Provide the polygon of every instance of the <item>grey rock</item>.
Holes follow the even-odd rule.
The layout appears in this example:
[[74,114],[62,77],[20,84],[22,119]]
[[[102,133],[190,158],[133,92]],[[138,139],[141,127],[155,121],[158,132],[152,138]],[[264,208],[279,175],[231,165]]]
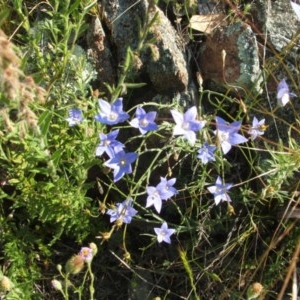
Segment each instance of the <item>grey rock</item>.
[[[260,85],[262,81],[261,72],[259,65],[259,53],[256,38],[250,26],[241,22],[237,22],[224,27],[219,28],[214,32],[212,36],[208,36],[201,50],[201,54],[199,58],[199,63],[204,80],[213,81],[217,89],[227,88],[232,86],[237,89],[240,88],[247,90],[251,90],[255,93],[260,93],[261,89]],[[224,50],[226,54],[225,59],[225,63],[223,66],[223,56]]]
[[185,49],[180,47],[180,41],[177,33],[164,13],[157,7],[149,7],[148,1],[144,0],[139,1],[133,0],[115,0],[105,1],[103,0],[101,5],[103,13],[103,18],[105,25],[110,31],[111,41],[115,48],[119,64],[123,63],[125,59],[126,50],[129,45],[133,52],[139,51],[138,47],[139,43],[139,28],[138,24],[144,24],[147,18],[148,10],[150,19],[158,12],[158,21],[154,23],[150,31],[149,38],[153,39],[153,43],[148,45],[141,50],[133,73],[136,75],[146,75],[150,80],[154,88],[158,93],[165,94],[170,94],[186,90],[189,80],[188,69],[184,53]]
[[204,0],[198,0],[198,11],[199,15],[204,15],[215,14],[220,13],[224,11],[224,6],[223,8],[224,3],[222,3],[222,1]]
[[140,1],[132,0],[103,0],[101,3],[103,21],[110,32],[110,37],[111,41],[117,52],[117,58],[120,62],[124,60],[127,46],[130,46],[133,51],[135,51],[138,45],[139,37],[139,32],[138,23],[139,21],[142,25],[145,21],[147,12],[148,3],[144,0]]
[[[298,63],[300,56],[300,22],[292,8],[290,0],[272,1],[254,0],[253,10],[251,15],[255,17],[254,22],[257,26],[258,32],[261,32],[261,41],[264,47],[266,78],[266,82],[269,98],[261,102],[261,106],[267,111],[271,111],[277,107],[276,90],[278,84],[281,79],[285,78],[289,86],[291,92],[297,92],[294,79],[299,77],[299,72]],[[293,108],[288,104],[283,108],[276,109],[276,119],[271,115],[266,117],[266,123],[270,125],[265,135],[266,138],[276,141],[280,138],[282,142],[286,144],[289,142],[290,136],[300,143],[299,136],[294,130],[290,130],[290,125],[297,121],[295,116],[295,112],[299,111],[300,107],[299,101],[296,101],[297,98],[292,97],[291,101]],[[289,135],[285,133],[290,132],[292,133]]]
[[282,52],[287,46],[286,56],[290,59],[299,58],[300,48],[300,22],[292,8],[290,0],[273,1],[259,0],[255,0],[254,3],[255,11],[253,14],[257,20],[260,25],[260,29],[264,35],[272,45],[277,52]]
[[183,56],[184,48],[179,48],[180,42],[175,30],[170,23],[161,10],[158,9],[159,19],[158,23],[155,24],[151,34],[156,41],[155,45],[158,49],[158,59],[151,58],[146,61],[147,72],[151,81],[159,93],[182,92],[187,88],[189,78],[188,77],[188,69],[184,54]]
[[87,43],[88,45],[87,54],[90,60],[94,63],[97,74],[97,78],[94,83],[101,91],[106,90],[105,83],[112,85],[116,83],[117,74],[116,61],[110,49],[110,46],[108,38],[105,33],[99,17],[92,17],[89,28],[87,34]]

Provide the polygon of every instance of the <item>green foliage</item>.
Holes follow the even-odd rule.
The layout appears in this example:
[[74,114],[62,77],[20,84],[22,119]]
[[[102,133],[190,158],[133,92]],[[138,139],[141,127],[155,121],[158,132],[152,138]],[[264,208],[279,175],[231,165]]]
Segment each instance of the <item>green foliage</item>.
[[[22,27],[29,35],[18,35],[19,41],[23,43],[22,50],[25,55],[22,61],[22,66],[26,73],[30,73],[47,91],[47,99],[45,90],[37,86],[19,70],[12,68],[11,75],[1,87],[0,100],[2,112],[1,131],[1,181],[5,187],[1,191],[1,203],[2,251],[4,255],[2,263],[9,264],[8,273],[16,288],[9,293],[8,299],[43,299],[43,295],[38,296],[34,288],[35,283],[41,279],[41,260],[47,260],[51,253],[53,245],[65,235],[80,243],[94,231],[94,236],[101,226],[98,221],[97,228],[93,227],[94,219],[93,214],[97,215],[97,203],[87,196],[87,192],[93,187],[88,181],[88,169],[97,163],[94,157],[96,141],[98,137],[93,122],[86,122],[79,128],[69,128],[65,120],[69,108],[79,104],[80,100],[82,109],[86,110],[91,99],[87,97],[90,88],[89,84],[95,73],[83,50],[75,44],[86,28],[85,17],[94,3],[80,1],[63,3],[56,1],[47,4],[42,11],[43,17],[32,21],[26,8],[33,4],[15,1],[10,8],[10,14],[16,14],[23,20]],[[21,66],[21,61],[14,52],[13,46],[9,44],[2,52],[0,71],[4,75],[14,65]],[[32,12],[41,6],[32,6]],[[21,91],[17,94],[11,87],[15,89]],[[86,103],[81,103],[84,97]]]

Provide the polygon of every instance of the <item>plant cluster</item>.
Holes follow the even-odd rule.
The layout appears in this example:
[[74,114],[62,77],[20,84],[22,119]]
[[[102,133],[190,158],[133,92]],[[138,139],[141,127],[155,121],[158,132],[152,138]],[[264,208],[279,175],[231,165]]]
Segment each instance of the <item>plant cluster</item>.
[[[55,297],[59,294],[65,299],[101,299],[112,298],[109,290],[100,280],[113,270],[121,276],[130,278],[131,285],[150,286],[144,293],[149,297],[159,295],[168,299],[212,299],[218,290],[217,299],[232,298],[255,299],[268,293],[272,295],[285,278],[283,272],[289,265],[288,257],[297,257],[297,236],[300,230],[284,214],[274,217],[279,208],[296,206],[299,202],[298,182],[295,178],[300,166],[298,115],[294,107],[300,91],[294,83],[291,93],[288,83],[290,78],[277,80],[277,91],[273,93],[276,107],[268,110],[261,103],[267,96],[245,91],[244,97],[207,90],[200,83],[198,104],[181,105],[173,99],[169,102],[137,101],[124,93],[133,88],[142,88],[144,83],[127,82],[131,77],[135,60],[155,40],[148,41],[148,35],[154,23],[159,21],[157,14],[140,24],[140,40],[136,49],[126,48],[126,57],[117,86],[107,86],[109,95],[99,97],[92,89],[91,83],[96,73],[82,48],[78,44],[87,26],[86,19],[89,14],[95,14],[95,1],[48,1],[35,4],[16,0],[10,9],[20,21],[20,26],[0,20],[0,24],[26,32],[26,37],[18,34],[19,50],[0,31],[0,185],[1,256],[0,293],[8,299],[39,299]],[[286,111],[292,111],[295,123],[284,120],[280,114]],[[139,273],[142,268],[152,272],[152,279],[146,279]],[[37,22],[32,22],[32,15],[40,8],[42,16]],[[279,128],[285,124],[287,135],[281,135]],[[89,240],[95,240],[87,247],[81,247]],[[280,242],[288,236],[286,247]],[[124,273],[118,262],[129,271]],[[78,249],[78,254],[69,256]],[[61,261],[66,261],[63,269]]]

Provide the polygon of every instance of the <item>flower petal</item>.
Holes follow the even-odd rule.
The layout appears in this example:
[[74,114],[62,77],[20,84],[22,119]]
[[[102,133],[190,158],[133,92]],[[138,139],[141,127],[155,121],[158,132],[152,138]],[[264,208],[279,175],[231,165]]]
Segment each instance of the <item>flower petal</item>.
[[176,124],[181,126],[182,125],[184,120],[183,115],[183,114],[175,110],[172,110],[170,111],[174,120]]
[[197,110],[196,106],[194,106],[190,108],[185,112],[184,117],[184,121],[186,122],[190,122],[196,120],[197,114]]
[[111,108],[113,111],[119,114],[123,111],[123,98],[119,98],[115,100],[112,105]]
[[186,131],[184,135],[185,137],[192,146],[195,144],[196,140],[196,133],[193,131]]
[[99,100],[98,98],[98,101],[101,112],[105,114],[106,115],[110,114],[111,110],[111,105],[106,101],[100,98]]
[[247,142],[248,140],[248,139],[241,135],[237,133],[234,133],[229,136],[229,142],[231,145],[235,145]]
[[232,147],[231,143],[230,143],[227,141],[223,141],[221,145],[222,150],[224,154],[227,154],[230,150]]
[[136,112],[136,116],[137,118],[141,118],[146,115],[146,113],[144,109],[140,107],[137,107]]
[[186,133],[186,129],[185,131],[180,124],[178,124],[174,126],[173,132],[173,136],[178,135],[184,135]]
[[137,118],[135,118],[133,119],[128,123],[133,127],[136,128],[139,128],[139,119]]

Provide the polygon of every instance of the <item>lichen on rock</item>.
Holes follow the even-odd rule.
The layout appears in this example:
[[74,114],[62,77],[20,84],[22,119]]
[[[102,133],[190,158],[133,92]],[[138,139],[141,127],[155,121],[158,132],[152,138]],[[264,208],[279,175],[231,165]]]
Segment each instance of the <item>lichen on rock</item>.
[[257,43],[255,36],[250,26],[242,22],[236,22],[225,27],[221,27],[216,30],[213,35],[208,37],[201,50],[199,64],[203,73],[204,80],[212,80],[219,88],[233,86],[236,88],[241,88],[247,90],[251,90],[256,93],[260,93],[261,73],[259,66],[259,55]]
[[[138,69],[131,75],[142,77],[148,77],[153,87],[158,93],[165,94],[171,94],[180,91],[184,91],[187,87],[189,79],[188,70],[184,52],[186,51],[180,48],[178,36],[170,21],[157,6],[149,8],[148,1],[144,0],[136,2],[135,0],[113,0],[115,1],[105,2],[102,7],[103,14],[103,18],[106,28],[108,28],[112,47],[117,55],[116,59],[121,66],[124,61],[126,54],[126,50],[129,46],[133,53],[139,52],[139,60]],[[153,18],[158,13],[157,21],[153,23],[149,31],[149,34],[143,48],[139,50],[140,33],[139,26],[143,26]]]

